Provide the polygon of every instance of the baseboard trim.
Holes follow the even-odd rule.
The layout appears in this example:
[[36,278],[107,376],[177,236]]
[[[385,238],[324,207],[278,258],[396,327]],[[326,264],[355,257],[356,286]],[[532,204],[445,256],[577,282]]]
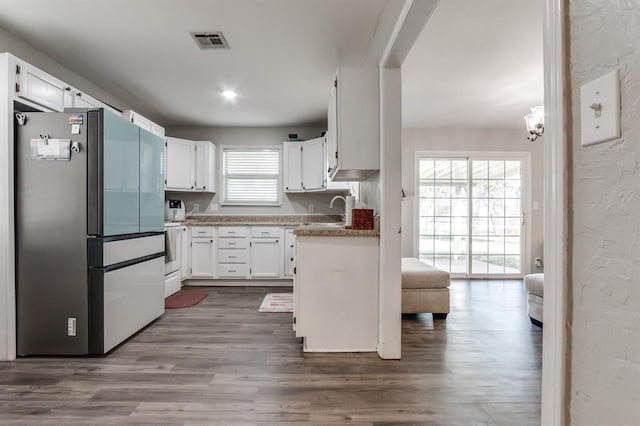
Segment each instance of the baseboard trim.
[[183,286],[209,286],[216,287],[214,286],[229,287],[293,287],[293,280],[289,279],[271,280],[230,280],[208,279],[189,279],[184,281],[183,282]]

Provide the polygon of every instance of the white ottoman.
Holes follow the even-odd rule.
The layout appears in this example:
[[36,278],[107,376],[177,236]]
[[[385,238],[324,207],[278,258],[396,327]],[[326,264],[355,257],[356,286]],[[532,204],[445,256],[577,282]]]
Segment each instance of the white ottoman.
[[524,286],[528,293],[527,298],[527,312],[533,324],[542,327],[543,317],[544,277],[544,273],[539,273],[535,274],[529,274],[524,277]]
[[434,319],[445,319],[450,310],[450,297],[449,292],[450,278],[450,274],[427,264],[415,258],[402,258],[402,313],[432,313]]

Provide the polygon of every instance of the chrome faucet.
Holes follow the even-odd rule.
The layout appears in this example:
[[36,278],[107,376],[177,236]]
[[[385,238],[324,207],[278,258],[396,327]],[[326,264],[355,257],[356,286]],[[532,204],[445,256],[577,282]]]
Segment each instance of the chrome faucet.
[[333,208],[333,207],[334,202],[338,199],[341,199],[345,204],[345,210],[346,208],[346,201],[345,197],[339,195],[334,197],[333,197],[330,202],[330,206],[328,207]]

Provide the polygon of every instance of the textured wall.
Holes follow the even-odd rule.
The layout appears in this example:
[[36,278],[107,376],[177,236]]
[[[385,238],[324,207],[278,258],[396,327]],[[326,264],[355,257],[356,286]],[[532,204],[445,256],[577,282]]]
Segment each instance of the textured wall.
[[[574,121],[573,159],[574,235],[573,262],[573,313],[570,416],[573,425],[636,425],[640,423],[640,406],[637,389],[640,378],[640,117],[640,0],[582,0],[570,2],[570,31],[572,106]],[[580,147],[579,86],[616,68],[621,70],[622,102],[622,140],[585,148]]]
[[414,246],[417,233],[414,229],[415,221],[415,204],[414,191],[415,182],[414,167],[414,156],[416,151],[461,151],[462,153],[472,151],[506,151],[527,152],[531,153],[531,191],[532,201],[539,202],[539,210],[532,210],[531,225],[531,250],[528,263],[531,271],[537,272],[534,262],[535,257],[543,257],[543,242],[544,238],[543,215],[543,193],[544,189],[543,148],[544,138],[533,143],[527,140],[523,121],[522,129],[476,129],[454,128],[432,129],[404,129],[402,139],[402,184],[407,196],[402,203],[402,256],[414,256]]

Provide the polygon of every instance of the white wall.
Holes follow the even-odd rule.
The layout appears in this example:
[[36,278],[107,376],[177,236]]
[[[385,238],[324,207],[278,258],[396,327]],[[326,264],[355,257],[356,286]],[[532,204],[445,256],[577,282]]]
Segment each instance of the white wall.
[[[282,202],[281,207],[259,206],[220,206],[220,198],[221,170],[218,166],[216,183],[218,190],[214,197],[210,194],[176,193],[175,196],[185,202],[187,211],[192,211],[194,203],[198,203],[200,207],[200,213],[223,214],[303,214],[308,212],[308,206],[313,203],[314,213],[333,214],[344,214],[344,204],[340,202],[336,203],[333,208],[329,208],[330,199],[337,194],[310,193],[304,194],[288,194],[281,192]],[[326,130],[326,126],[314,127],[269,127],[265,128],[257,127],[248,128],[232,127],[205,127],[179,126],[167,128],[167,135],[192,140],[209,140],[219,145],[280,145],[286,140],[289,133],[297,133],[299,138],[304,140],[318,137]],[[210,203],[218,204],[218,211],[210,211]],[[221,164],[219,155],[217,165]]]
[[529,263],[531,270],[537,272],[534,263],[535,257],[543,257],[543,190],[543,149],[544,137],[535,142],[531,142],[526,139],[526,133],[523,119],[523,129],[475,129],[455,128],[433,129],[403,129],[402,142],[402,183],[406,196],[402,203],[402,250],[403,256],[415,256],[414,246],[418,230],[414,228],[415,202],[415,194],[414,155],[416,151],[490,151],[531,152],[532,183],[531,189],[532,201],[539,202],[539,209],[532,212],[531,250]]
[[[637,425],[640,421],[640,407],[637,388],[640,381],[640,51],[640,8],[637,1],[607,0],[570,1],[570,57],[571,98],[573,121],[572,149],[573,153],[573,221],[572,262],[573,285],[568,294],[573,307],[571,322],[570,395],[570,417],[572,425]],[[621,70],[622,106],[622,140],[584,148],[580,144],[580,86],[615,69]]]

